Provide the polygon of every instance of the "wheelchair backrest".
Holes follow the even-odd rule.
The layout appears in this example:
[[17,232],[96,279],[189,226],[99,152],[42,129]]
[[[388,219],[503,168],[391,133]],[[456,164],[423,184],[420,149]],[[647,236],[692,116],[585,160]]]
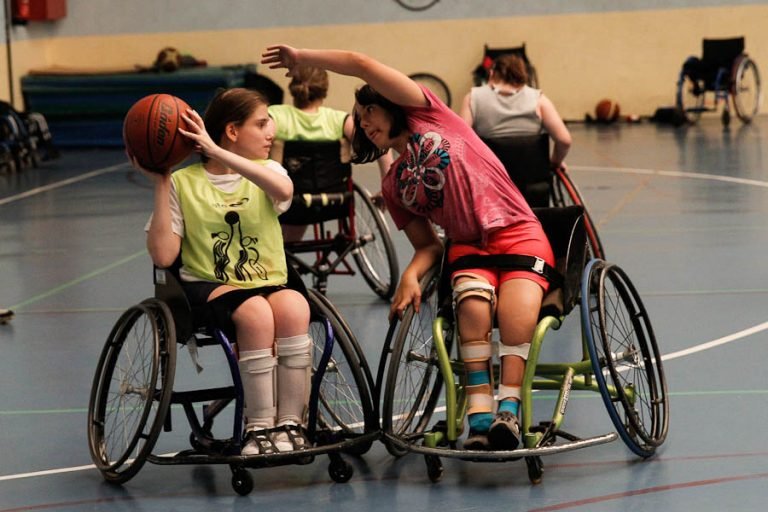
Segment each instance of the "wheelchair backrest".
[[540,221],[552,247],[556,262],[555,267],[563,277],[563,286],[558,290],[550,289],[544,303],[544,307],[551,304],[565,314],[571,311],[579,301],[582,274],[586,263],[587,249],[586,231],[584,225],[584,211],[582,206],[569,206],[554,208],[535,208],[534,212]]
[[702,63],[710,70],[715,71],[720,68],[725,68],[730,71],[733,64],[737,57],[743,53],[744,49],[744,37],[736,37],[738,38],[718,39],[703,39],[702,48]]
[[294,194],[329,192],[342,192],[348,190],[351,173],[351,164],[341,161],[341,141],[285,141],[284,143],[282,163],[294,183]]
[[351,164],[342,160],[342,141],[284,141],[282,162],[294,184],[294,200],[290,209],[279,217],[282,224],[304,225],[349,216],[350,208],[347,200],[336,200],[329,203],[322,201],[314,205],[306,200],[306,195],[333,194],[338,197],[351,197],[352,184],[351,175],[352,171]]
[[531,207],[546,207],[549,203],[549,186],[551,174],[549,152],[549,134],[522,135],[497,139],[483,139],[484,143],[494,152],[504,166],[509,176],[521,192]]

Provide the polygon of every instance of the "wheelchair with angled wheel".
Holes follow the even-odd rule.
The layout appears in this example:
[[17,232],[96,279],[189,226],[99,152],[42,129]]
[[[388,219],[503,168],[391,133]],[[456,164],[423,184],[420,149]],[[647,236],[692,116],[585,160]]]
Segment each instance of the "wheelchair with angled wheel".
[[[330,458],[329,473],[334,482],[346,482],[352,476],[353,468],[340,454],[362,455],[380,435],[378,418],[371,396],[373,380],[364,356],[351,330],[334,306],[317,291],[305,288],[300,277],[289,269],[289,287],[305,294],[311,310],[310,334],[314,343],[313,364],[307,426],[308,449],[246,456],[241,455],[243,440],[243,393],[235,345],[223,332],[209,321],[205,312],[192,310],[174,270],[155,268],[155,295],[126,310],[117,321],[107,339],[98,362],[90,394],[88,413],[88,440],[91,458],[107,482],[119,484],[129,481],[147,462],[161,465],[204,464],[226,464],[231,468],[233,489],[245,496],[253,489],[253,480],[247,469],[312,462],[316,456],[325,454]],[[180,391],[174,389],[178,345],[185,346],[195,355],[200,347],[216,347],[223,352],[231,378],[231,385]],[[177,406],[182,409],[190,428],[189,448],[170,454],[155,454],[153,450],[161,431],[171,431],[173,426],[171,410]],[[225,412],[231,413],[231,423],[222,423],[225,437],[214,435],[214,422]],[[195,404],[203,404],[198,412]]]
[[383,299],[388,300],[394,293],[399,275],[397,257],[388,224],[366,189],[352,180],[352,167],[342,156],[342,144],[338,141],[285,141],[278,154],[282,153],[282,162],[294,183],[294,198],[291,208],[279,217],[284,227],[311,226],[311,233],[300,240],[285,240],[285,248],[289,262],[301,275],[311,276],[313,286],[323,294],[327,291],[329,275],[356,275],[356,268],[370,288]]
[[[435,266],[421,279],[422,303],[418,313],[411,307],[407,308],[401,321],[392,320],[377,373],[377,391],[382,390],[382,422],[383,440],[389,452],[397,457],[414,452],[424,455],[429,479],[437,482],[443,474],[442,457],[478,462],[498,462],[525,459],[530,481],[535,484],[542,481],[544,456],[607,443],[620,437],[632,452],[643,458],[651,457],[667,437],[669,408],[666,381],[658,345],[645,307],[626,273],[618,266],[600,259],[593,259],[586,263],[586,240],[583,211],[578,205],[562,208],[544,208],[535,210],[551,242],[556,259],[556,277],[543,303],[538,324],[532,337],[520,393],[520,424],[522,448],[506,451],[467,450],[460,446],[468,407],[466,371],[458,353],[459,343],[447,281],[450,272]],[[599,393],[617,432],[582,438],[563,430],[566,408],[572,393],[579,390]],[[541,356],[544,338],[548,331],[560,329],[565,317],[578,306],[580,310],[581,359],[568,362],[545,362]],[[547,393],[554,404],[550,413],[540,418],[534,407],[534,393]],[[535,263],[521,261],[519,257],[506,262],[495,259],[490,266],[537,271]],[[498,383],[499,367],[496,363],[493,370]]]
[[595,225],[578,188],[569,175],[563,168],[552,169],[550,165],[550,138],[547,133],[528,135],[519,135],[498,139],[481,139],[490,148],[503,164],[508,174],[532,208],[561,207],[575,205],[583,207],[584,221],[588,244],[588,257],[605,258],[605,251]]
[[756,64],[744,51],[744,37],[724,39],[703,39],[702,57],[690,56],[684,63],[678,77],[676,97],[676,106],[689,123],[696,123],[704,112],[716,112],[721,102],[723,106],[721,117],[723,125],[729,125],[731,117],[731,102],[739,119],[748,124],[758,112],[762,101],[760,75]]

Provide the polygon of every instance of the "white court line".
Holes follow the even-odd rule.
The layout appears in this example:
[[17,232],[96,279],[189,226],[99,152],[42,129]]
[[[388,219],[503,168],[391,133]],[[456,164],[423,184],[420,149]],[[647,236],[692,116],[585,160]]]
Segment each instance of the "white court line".
[[0,206],[13,202],[41,193],[59,188],[100,175],[115,171],[125,167],[128,164],[118,164],[104,168],[99,169],[74,177],[29,190],[19,194],[0,199]]
[[580,171],[590,171],[616,173],[654,175],[682,178],[697,179],[702,179],[754,186],[768,188],[768,182],[756,180],[719,175],[674,171],[667,171],[650,169],[630,168],[618,168],[591,166],[569,166],[569,169]]
[[86,470],[95,469],[95,465],[91,464],[92,465],[79,466],[34,472],[3,476],[0,476],[0,481],[6,481],[27,478],[52,475]]
[[662,361],[670,360],[686,356],[738,340],[752,335],[768,329],[768,321],[732,334],[720,338],[712,341],[662,356]]

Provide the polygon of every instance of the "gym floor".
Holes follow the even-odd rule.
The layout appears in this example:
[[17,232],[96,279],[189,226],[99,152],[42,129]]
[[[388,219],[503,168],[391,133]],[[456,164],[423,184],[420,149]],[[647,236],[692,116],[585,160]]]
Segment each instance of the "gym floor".
[[[544,482],[531,486],[523,461],[492,465],[444,459],[445,473],[439,484],[429,482],[422,456],[411,454],[395,460],[378,442],[363,458],[350,459],[356,472],[347,484],[331,482],[325,456],[308,465],[254,470],[255,490],[245,498],[233,493],[227,466],[146,466],[122,487],[106,484],[90,461],[86,439],[86,411],[93,372],[104,340],[122,310],[152,294],[151,263],[145,251],[143,227],[151,209],[151,190],[145,180],[130,169],[120,150],[66,150],[59,159],[14,175],[0,175],[0,306],[14,309],[17,316],[0,330],[0,512],[31,510],[139,510],[143,511],[232,510],[365,510],[518,511],[589,510],[680,511],[763,510],[768,472],[768,454],[762,428],[768,421],[767,337],[768,271],[761,256],[768,243],[768,117],[759,117],[749,126],[736,120],[725,130],[716,116],[706,117],[697,125],[678,129],[646,123],[618,126],[570,125],[575,142],[567,163],[599,228],[608,259],[626,269],[648,308],[664,358],[671,402],[670,433],[654,458],[639,461],[620,441],[544,458]],[[366,286],[361,277],[332,277],[328,296],[350,323],[374,370],[378,364],[388,308]],[[614,431],[598,395],[576,393],[570,402],[565,429],[583,437]],[[216,354],[203,354],[204,373],[195,377],[185,349],[177,362],[183,379],[206,384],[219,378]],[[174,412],[174,431],[160,434],[157,454],[188,448],[182,415]],[[356,179],[375,191],[377,171],[367,166],[356,169]],[[546,353],[560,357],[575,350],[554,339],[544,344]],[[402,270],[411,255],[402,233],[394,233]],[[574,311],[562,328],[578,328],[578,316]]]

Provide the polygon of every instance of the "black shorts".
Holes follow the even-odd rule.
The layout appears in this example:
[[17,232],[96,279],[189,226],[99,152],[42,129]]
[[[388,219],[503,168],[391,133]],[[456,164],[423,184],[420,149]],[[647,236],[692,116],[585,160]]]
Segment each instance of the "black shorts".
[[208,302],[208,298],[213,291],[222,285],[218,283],[202,282],[181,282],[184,290],[193,312],[193,318],[203,318],[202,324],[211,323],[222,330],[230,342],[236,342],[236,332],[232,316],[235,310],[244,302],[253,296],[268,296],[273,293],[288,288],[283,285],[238,289],[227,292]]

